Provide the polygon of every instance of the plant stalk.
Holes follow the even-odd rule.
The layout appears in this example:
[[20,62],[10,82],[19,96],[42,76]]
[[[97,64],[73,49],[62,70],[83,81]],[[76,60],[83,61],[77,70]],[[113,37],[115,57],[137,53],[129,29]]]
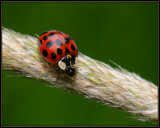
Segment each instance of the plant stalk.
[[119,66],[115,69],[108,65],[104,63],[97,60],[91,58],[79,52],[78,59],[78,72],[72,77],[69,76],[62,71],[58,71],[55,65],[49,63],[43,59],[38,50],[37,45],[37,38],[27,35],[22,34],[9,29],[3,28],[2,31],[2,65],[4,70],[15,70],[20,71],[24,73],[26,77],[30,77],[41,80],[51,83],[53,87],[57,87],[65,89],[71,92],[75,92],[84,96],[84,97],[93,99],[104,104],[110,105],[110,106],[119,108],[127,112],[134,114],[137,119],[144,120],[151,120],[158,121],[158,91],[157,86],[150,82],[142,78],[138,75],[134,73],[130,73],[130,72],[124,69]]

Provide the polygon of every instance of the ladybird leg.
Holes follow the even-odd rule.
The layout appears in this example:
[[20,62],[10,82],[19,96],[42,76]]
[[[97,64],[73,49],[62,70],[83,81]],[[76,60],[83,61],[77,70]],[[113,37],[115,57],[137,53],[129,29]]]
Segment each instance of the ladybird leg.
[[56,69],[58,72],[60,69],[60,67],[58,65]]
[[76,69],[75,73],[74,73],[75,75],[78,71],[77,65],[75,65]]
[[78,71],[75,71],[73,76],[71,76],[71,79],[74,81],[78,79],[77,75],[76,77],[76,72]]
[[57,73],[56,80],[58,83],[59,74],[58,70],[56,70],[56,75]]
[[56,71],[56,75],[57,73],[56,79],[57,83],[60,77],[61,72],[59,71],[61,70],[59,66],[57,64]]
[[75,63],[76,71],[75,70],[74,74],[73,78],[72,76],[73,80],[77,80],[78,78],[77,76],[76,78],[76,74],[78,71],[78,67]]
[[57,68],[56,71],[56,81],[58,82],[61,74],[60,69],[61,68]]
[[78,67],[75,63],[74,67],[76,68],[75,73],[79,72],[78,71]]
[[47,66],[49,68],[53,67],[52,66],[52,64],[51,63],[47,63],[46,67]]

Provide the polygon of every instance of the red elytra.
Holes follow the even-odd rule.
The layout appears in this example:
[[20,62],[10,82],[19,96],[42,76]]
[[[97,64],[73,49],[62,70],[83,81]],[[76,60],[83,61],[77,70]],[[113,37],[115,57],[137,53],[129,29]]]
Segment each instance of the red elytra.
[[54,64],[59,62],[62,58],[66,56],[67,54],[75,56],[75,57],[78,56],[78,50],[77,50],[75,42],[72,40],[70,36],[62,32],[54,30],[50,30],[52,31],[45,32],[39,37],[38,42],[38,48],[43,57],[49,62]]

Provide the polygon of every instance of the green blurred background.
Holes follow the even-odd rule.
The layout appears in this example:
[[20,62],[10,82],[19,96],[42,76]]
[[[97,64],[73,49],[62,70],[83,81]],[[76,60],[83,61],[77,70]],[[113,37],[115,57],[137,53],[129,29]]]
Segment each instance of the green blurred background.
[[[109,64],[114,67],[116,67],[108,60],[111,60],[115,62],[131,72],[137,73],[142,77],[158,85],[158,2],[78,2],[2,2],[2,26],[24,34],[35,36],[35,33],[39,35],[45,31],[54,29],[62,31],[70,35],[75,41],[79,51],[93,58]],[[15,76],[13,71],[4,71],[3,69],[2,76],[2,125],[7,126],[21,125],[24,126],[77,126],[148,126],[157,125],[152,122],[142,122],[134,119],[132,115],[124,112],[115,108],[113,108],[94,102],[79,95],[70,93],[58,88],[48,87],[49,84],[40,81],[19,76]]]

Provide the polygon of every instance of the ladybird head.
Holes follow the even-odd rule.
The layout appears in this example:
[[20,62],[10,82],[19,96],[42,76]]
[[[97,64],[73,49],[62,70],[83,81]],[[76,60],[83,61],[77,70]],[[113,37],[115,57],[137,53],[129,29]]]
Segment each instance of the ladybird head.
[[73,76],[77,70],[77,66],[75,65],[76,61],[76,57],[72,55],[67,54],[66,56],[61,59],[58,63],[58,66],[68,74],[69,76]]

